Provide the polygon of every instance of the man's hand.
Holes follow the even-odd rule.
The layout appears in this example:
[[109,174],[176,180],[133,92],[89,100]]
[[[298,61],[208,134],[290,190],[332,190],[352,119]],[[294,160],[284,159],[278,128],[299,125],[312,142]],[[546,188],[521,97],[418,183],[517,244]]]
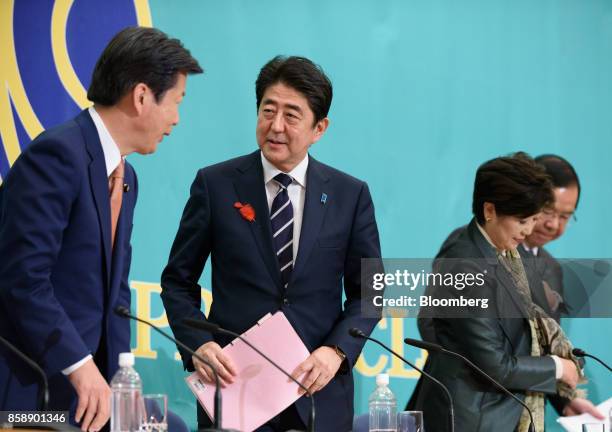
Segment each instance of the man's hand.
[[[323,346],[310,353],[312,354],[293,371],[292,376],[297,379],[304,374],[306,374],[301,382],[313,394],[323,388],[335,375],[339,369],[343,361],[332,347]],[[301,396],[306,393],[301,387],[298,392]]]
[[109,386],[99,371],[93,360],[90,359],[69,375],[68,379],[76,391],[78,398],[78,403],[75,418],[76,422],[81,424],[81,430],[93,432],[99,431],[107,422],[110,416],[110,405],[111,391]]
[[568,384],[571,388],[575,388],[577,386],[579,379],[578,371],[576,365],[573,361],[561,358],[561,360],[563,367],[563,374],[560,380]]
[[586,413],[590,414],[594,417],[600,420],[604,420],[605,416],[588,400],[583,398],[575,398],[568,403],[564,408],[563,413],[564,416],[571,416]]
[[[220,382],[222,387],[226,387],[226,385],[234,382],[234,378],[237,374],[235,366],[229,357],[223,353],[222,348],[215,342],[208,342],[200,346],[196,351],[196,353],[211,363],[215,368],[219,376]],[[211,384],[215,384],[214,375],[210,368],[201,362],[194,356],[191,357],[195,368],[202,376],[205,381]]]

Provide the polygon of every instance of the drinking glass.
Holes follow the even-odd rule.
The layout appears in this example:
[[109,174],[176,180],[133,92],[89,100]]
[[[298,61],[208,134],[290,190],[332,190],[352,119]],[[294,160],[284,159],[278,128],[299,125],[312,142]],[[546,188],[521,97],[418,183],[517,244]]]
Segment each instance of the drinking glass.
[[142,413],[142,419],[140,429],[141,432],[167,432],[167,396],[164,394],[146,394],[142,396],[142,403],[141,407]]
[[582,432],[605,432],[603,423],[585,423],[583,424],[582,425]]
[[423,418],[422,411],[403,411],[398,413],[397,432],[423,432]]

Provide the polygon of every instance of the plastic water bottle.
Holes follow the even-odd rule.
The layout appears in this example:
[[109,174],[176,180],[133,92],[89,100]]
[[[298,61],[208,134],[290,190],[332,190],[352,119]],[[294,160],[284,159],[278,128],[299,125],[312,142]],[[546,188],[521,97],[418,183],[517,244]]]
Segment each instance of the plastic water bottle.
[[609,432],[612,432],[612,408],[610,408],[609,413]]
[[376,378],[376,388],[369,398],[369,432],[396,432],[397,428],[397,404],[395,396],[388,387],[389,377],[387,374],[379,374]]
[[139,430],[141,419],[141,400],[142,386],[140,376],[133,367],[135,362],[133,353],[119,353],[119,369],[116,373],[111,381],[111,432],[134,432]]

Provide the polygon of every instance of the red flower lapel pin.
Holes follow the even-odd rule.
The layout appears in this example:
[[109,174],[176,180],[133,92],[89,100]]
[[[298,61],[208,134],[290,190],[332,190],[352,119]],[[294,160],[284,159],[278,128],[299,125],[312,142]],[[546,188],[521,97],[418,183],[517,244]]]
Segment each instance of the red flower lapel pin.
[[241,216],[246,220],[250,222],[256,221],[255,220],[255,218],[256,214],[254,208],[249,204],[243,204],[240,202],[235,202],[234,204],[234,208],[238,209]]

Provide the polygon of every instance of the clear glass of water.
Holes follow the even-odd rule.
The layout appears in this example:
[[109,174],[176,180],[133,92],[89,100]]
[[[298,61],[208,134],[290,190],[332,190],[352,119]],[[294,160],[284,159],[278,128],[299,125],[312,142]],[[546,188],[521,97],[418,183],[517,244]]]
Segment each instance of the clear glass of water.
[[397,422],[397,432],[423,432],[423,416],[422,411],[402,411],[397,414],[398,421]]
[[605,432],[605,428],[604,430],[605,425],[602,423],[584,423],[582,426],[582,432]]
[[146,394],[141,397],[142,405],[141,403],[142,418],[140,428],[141,432],[167,432],[167,396],[164,394]]

